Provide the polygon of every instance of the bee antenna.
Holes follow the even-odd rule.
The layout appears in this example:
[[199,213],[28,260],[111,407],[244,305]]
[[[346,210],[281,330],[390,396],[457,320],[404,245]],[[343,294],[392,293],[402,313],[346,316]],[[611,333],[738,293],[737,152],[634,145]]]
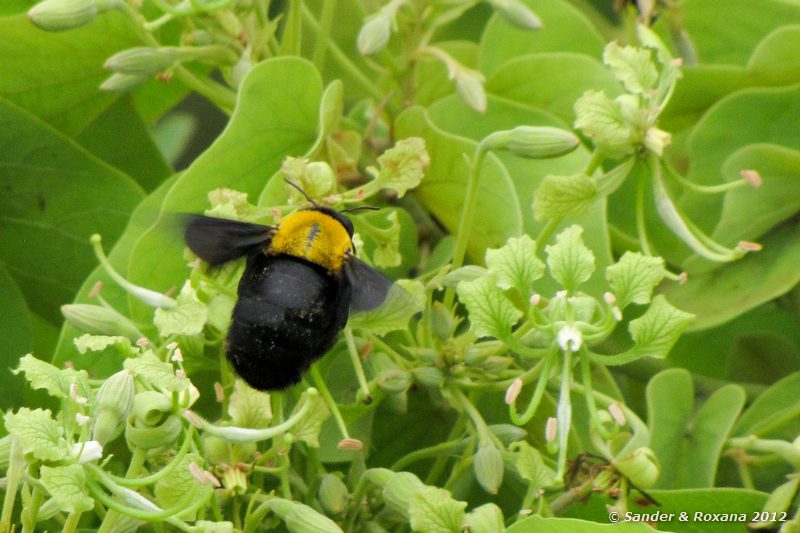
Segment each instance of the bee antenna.
[[341,213],[346,213],[353,212],[361,210],[380,210],[380,207],[372,206],[358,206],[346,209],[345,209],[338,211]]
[[288,184],[296,189],[312,204],[316,207],[320,207],[319,206],[301,187],[287,178],[284,178],[284,181]]

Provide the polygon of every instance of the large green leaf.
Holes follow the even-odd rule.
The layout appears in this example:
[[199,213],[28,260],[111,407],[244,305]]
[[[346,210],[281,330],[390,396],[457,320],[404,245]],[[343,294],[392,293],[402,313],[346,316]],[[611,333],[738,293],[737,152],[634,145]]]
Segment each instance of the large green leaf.
[[744,436],[755,435],[762,438],[782,438],[791,440],[797,437],[800,424],[799,414],[800,406],[797,401],[797,392],[800,388],[800,372],[796,372],[781,379],[760,395],[753,403],[741,416],[733,432],[737,436]]
[[800,281],[800,271],[797,267],[800,262],[800,225],[785,225],[771,232],[762,239],[763,250],[750,254],[739,260],[707,273],[690,277],[688,282],[682,285],[669,285],[665,292],[668,298],[676,307],[696,315],[696,320],[689,326],[693,330],[701,330],[721,324],[743,313],[787,292]]
[[545,531],[549,533],[604,533],[608,532],[637,533],[646,533],[656,531],[645,523],[622,522],[617,524],[599,523],[571,518],[544,517],[536,515],[517,522],[510,527],[506,529],[506,533],[528,533],[538,531]]
[[0,95],[34,114],[69,136],[76,136],[118,97],[114,94],[100,91],[98,86],[110,74],[103,67],[105,60],[116,51],[135,45],[138,41],[127,18],[119,12],[110,12],[98,16],[90,25],[64,32],[46,32],[33,25],[25,15],[0,19],[0,69],[4,74],[0,79]]
[[34,116],[10,103],[0,101],[0,184],[4,193],[0,199],[0,243],[0,261],[4,262],[25,294],[31,310],[54,322],[60,321],[59,306],[71,300],[80,283],[94,266],[95,261],[87,239],[93,233],[102,231],[109,242],[113,242],[122,231],[131,211],[143,196],[141,189],[127,176],[97,159]]
[[17,367],[19,358],[33,349],[33,333],[32,318],[23,294],[11,276],[5,268],[0,267],[0,299],[3,303],[3,318],[0,322],[0,375],[0,387],[4,392],[0,404],[0,410],[5,411],[12,407],[19,407],[19,402],[23,397],[24,392],[27,388],[27,383],[22,375],[13,375],[9,369]]
[[[397,138],[416,136],[424,138],[431,161],[421,185],[415,191],[418,198],[451,232],[455,232],[459,223],[469,171],[463,155],[473,155],[476,143],[463,137],[448,133],[438,127],[421,107],[412,107],[399,116],[395,126]],[[475,260],[481,260],[485,248],[496,248],[503,244],[508,237],[519,235],[523,226],[520,205],[507,171],[495,156],[489,155],[484,161],[477,192],[479,201],[476,207],[475,221],[468,242],[468,252]]]
[[[543,52],[574,52],[599,58],[602,54],[604,39],[588,19],[577,9],[567,2],[560,0],[522,0],[526,5],[536,13],[543,23],[543,28],[536,30],[523,30],[510,25],[507,21],[498,15],[492,17],[482,35],[478,65],[479,69],[486,74],[491,74],[507,61],[527,54]],[[535,71],[528,74],[536,77]]]
[[147,126],[139,116],[130,97],[126,96],[117,100],[102,113],[74,139],[91,153],[134,178],[145,189],[152,190],[164,179],[170,176],[172,172],[154,142]]
[[[253,202],[270,177],[275,173],[286,156],[299,156],[305,154],[316,140],[322,84],[319,75],[311,64],[302,59],[286,57],[265,61],[251,71],[241,85],[237,106],[229,124],[212,146],[196,159],[170,190],[163,203],[162,210],[167,213],[201,211],[208,207],[207,193],[213,189],[225,187],[248,193]],[[157,290],[166,290],[178,283],[188,272],[182,257],[183,245],[181,235],[155,227],[139,239],[132,254],[128,274],[133,281]],[[149,312],[136,304],[136,316],[149,316]]]
[[597,60],[584,54],[569,52],[554,52],[523,55],[508,61],[494,71],[487,81],[486,88],[488,93],[542,109],[555,114],[567,124],[571,125],[575,118],[573,107],[576,100],[588,89],[603,91],[612,98],[621,93],[621,86],[611,73],[609,69]]
[[[748,0],[726,0],[723,13],[719,4],[705,0],[687,0],[681,3],[681,19],[696,49],[699,61],[703,63],[732,64],[744,65],[750,56],[751,52],[764,37],[779,26],[800,20],[800,6],[795,2],[780,0],[762,0],[755,2]],[[665,17],[656,27],[666,35],[668,22]]]
[[661,474],[656,486],[669,489],[709,487],[714,485],[717,466],[724,443],[745,401],[744,391],[736,385],[728,385],[718,390],[695,412],[694,405],[694,389],[690,372],[682,369],[671,369],[658,373],[647,386],[648,412],[648,423],[651,433],[650,447],[656,454],[661,465]]

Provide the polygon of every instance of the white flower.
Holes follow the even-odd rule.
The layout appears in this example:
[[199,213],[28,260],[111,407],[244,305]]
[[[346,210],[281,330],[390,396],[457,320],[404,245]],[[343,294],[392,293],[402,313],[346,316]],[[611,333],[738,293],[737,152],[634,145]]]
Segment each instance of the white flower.
[[557,335],[557,341],[561,349],[565,351],[569,350],[572,352],[579,350],[582,344],[582,333],[573,325],[568,324],[560,329]]
[[92,440],[94,441],[79,442],[74,444],[71,451],[72,455],[77,456],[77,460],[78,464],[84,464],[102,458],[102,447],[99,442]]

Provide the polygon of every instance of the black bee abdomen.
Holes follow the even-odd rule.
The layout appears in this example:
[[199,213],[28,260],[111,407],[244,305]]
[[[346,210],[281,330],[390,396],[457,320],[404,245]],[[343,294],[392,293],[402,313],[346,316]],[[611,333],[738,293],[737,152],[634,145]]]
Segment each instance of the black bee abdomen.
[[250,386],[260,390],[273,390],[282,389],[298,382],[303,372],[317,359],[326,353],[335,343],[337,335],[347,322],[351,295],[351,287],[345,276],[332,276],[323,267],[291,256],[282,255],[272,256],[257,252],[248,258],[246,268],[238,287],[238,297],[228,335],[227,356],[235,370]]

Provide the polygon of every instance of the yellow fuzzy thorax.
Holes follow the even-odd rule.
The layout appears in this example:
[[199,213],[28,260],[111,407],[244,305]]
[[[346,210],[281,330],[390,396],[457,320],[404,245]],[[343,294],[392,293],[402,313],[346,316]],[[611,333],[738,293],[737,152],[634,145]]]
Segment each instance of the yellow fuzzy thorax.
[[269,254],[286,254],[305,259],[321,266],[330,272],[337,273],[341,271],[346,254],[352,251],[351,238],[342,224],[329,215],[315,210],[311,209],[294,212],[281,221],[268,249]]

